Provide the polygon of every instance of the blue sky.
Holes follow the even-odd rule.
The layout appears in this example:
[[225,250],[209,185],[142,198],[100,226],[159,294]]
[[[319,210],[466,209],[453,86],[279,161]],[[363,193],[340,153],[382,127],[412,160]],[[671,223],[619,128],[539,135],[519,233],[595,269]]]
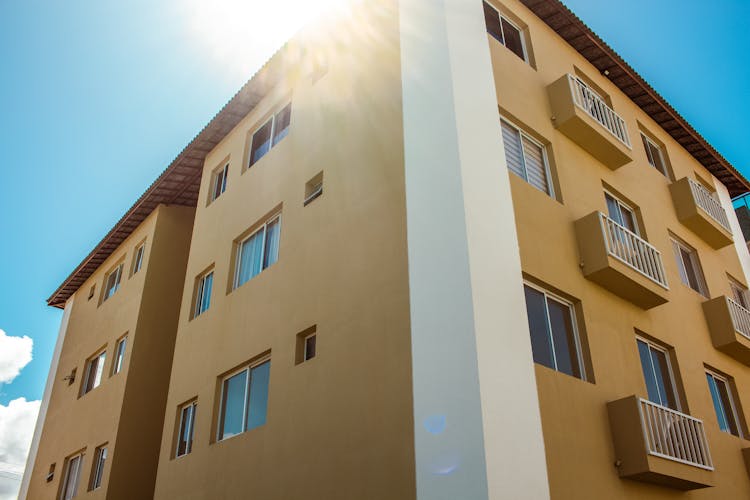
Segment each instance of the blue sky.
[[[0,0],[0,142],[2,177],[0,186],[0,328],[11,336],[29,336],[34,340],[33,359],[11,383],[0,386],[0,405],[22,396],[30,400],[41,398],[61,315],[59,310],[46,307],[45,300],[156,177],[294,28],[288,25],[269,33],[269,19],[236,20],[232,37],[212,32],[200,0],[66,1]],[[588,0],[569,0],[565,3],[631,64],[737,168],[750,174],[750,150],[744,146],[750,133],[750,67],[747,63],[750,44],[745,20],[750,19],[750,1],[723,0],[706,9],[704,1],[686,0],[607,2]],[[261,6],[261,2],[249,1],[245,10]],[[283,8],[266,14],[281,19]]]

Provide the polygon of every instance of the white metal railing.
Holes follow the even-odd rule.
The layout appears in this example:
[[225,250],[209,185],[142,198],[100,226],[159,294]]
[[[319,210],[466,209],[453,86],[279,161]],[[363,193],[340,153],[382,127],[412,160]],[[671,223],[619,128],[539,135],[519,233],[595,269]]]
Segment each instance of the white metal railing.
[[720,202],[711,192],[698,182],[688,177],[690,187],[695,203],[714,220],[718,223],[725,229],[730,232],[731,231],[726,213]]
[[639,397],[639,410],[644,438],[649,454],[713,471],[713,466],[702,420],[693,417],[646,400]]
[[667,289],[668,285],[661,255],[657,249],[634,233],[599,211],[599,218],[607,249],[608,254],[621,261],[641,274]]
[[726,297],[730,313],[735,330],[750,340],[750,311],[738,303],[730,297]]
[[573,99],[576,105],[583,110],[626,146],[632,150],[632,147],[625,121],[605,103],[606,102],[586,85],[573,75],[567,74]]

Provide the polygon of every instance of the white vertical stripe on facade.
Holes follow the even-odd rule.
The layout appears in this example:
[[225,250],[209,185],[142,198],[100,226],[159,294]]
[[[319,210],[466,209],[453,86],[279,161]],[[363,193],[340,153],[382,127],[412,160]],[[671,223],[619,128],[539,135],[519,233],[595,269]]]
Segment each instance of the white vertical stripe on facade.
[[405,170],[411,326],[417,498],[434,500],[515,499],[550,499],[538,399],[525,309],[517,238],[482,5],[458,0],[400,0],[400,16]]
[[66,302],[57,339],[55,346],[42,400],[40,407],[22,481],[18,497],[19,500],[25,500],[28,492],[28,489],[39,445],[41,434],[44,424],[51,394],[57,372],[61,351],[66,334],[69,319],[75,296],[75,294]]

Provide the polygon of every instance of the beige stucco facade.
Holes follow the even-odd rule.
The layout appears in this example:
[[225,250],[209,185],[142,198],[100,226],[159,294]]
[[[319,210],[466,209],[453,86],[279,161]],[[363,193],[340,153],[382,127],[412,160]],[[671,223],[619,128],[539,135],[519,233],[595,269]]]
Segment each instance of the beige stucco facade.
[[[196,208],[160,205],[75,292],[26,498],[59,498],[64,458],[86,449],[79,497],[116,498],[430,499],[434,498],[625,499],[750,499],[750,440],[743,409],[750,408],[750,341],[734,326],[725,297],[732,297],[730,278],[746,286],[747,246],[733,243],[738,227],[725,185],[558,33],[519,0],[487,1],[522,32],[525,61],[486,32],[481,8],[445,0],[428,19],[415,0],[388,1],[359,6],[343,19],[303,32],[280,51],[269,64],[283,67],[283,74],[205,155],[199,171]],[[666,349],[682,413],[702,422],[711,466],[700,467],[648,453],[639,400],[648,395],[635,338],[644,338]],[[583,376],[578,378],[532,362],[523,282],[561,298],[572,307]],[[267,358],[271,362],[265,425],[219,440],[223,380],[239,368]],[[610,252],[600,213],[607,214],[605,191],[633,209],[641,239],[651,245],[655,280]],[[544,147],[550,196],[507,169],[499,116]],[[278,259],[242,285],[235,286],[238,244],[280,213]],[[619,139],[573,102],[568,74],[587,82],[622,120],[630,145]],[[744,438],[720,430],[706,378],[707,368],[728,378]],[[253,133],[291,101],[289,133],[248,168]],[[119,291],[102,304],[98,299],[105,275],[123,259],[127,271],[135,247],[146,239],[144,270],[124,277]],[[671,238],[695,249],[705,280],[704,296],[683,284]],[[105,345],[108,352],[102,386],[78,398],[85,361]],[[181,406],[197,402],[191,451],[176,458]],[[86,493],[94,447],[110,443],[103,488]],[[690,187],[693,181],[716,193],[727,223],[698,208]],[[112,347],[127,332],[129,342],[124,371],[111,377]],[[199,279],[213,272],[210,306],[196,316]],[[650,166],[641,132],[665,154],[665,174]],[[300,363],[300,334],[316,332],[316,357]],[[228,164],[226,189],[214,200],[215,174]],[[322,174],[322,195],[305,204],[306,196]],[[75,367],[79,376],[70,387],[62,378]],[[50,482],[44,480],[53,462],[56,473]]]

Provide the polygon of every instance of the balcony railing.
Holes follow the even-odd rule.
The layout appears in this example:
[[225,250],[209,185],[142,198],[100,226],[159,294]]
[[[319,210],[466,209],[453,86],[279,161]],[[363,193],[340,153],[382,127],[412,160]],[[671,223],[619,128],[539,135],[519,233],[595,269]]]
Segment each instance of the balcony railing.
[[697,206],[705,212],[716,222],[729,232],[731,231],[726,213],[720,202],[713,196],[711,192],[698,182],[688,177],[689,184],[692,194]]
[[657,249],[634,233],[600,212],[599,216],[607,247],[607,253],[663,287],[668,288],[666,277],[661,254]]
[[735,331],[750,339],[750,311],[729,297],[726,297]]
[[616,113],[597,95],[586,85],[572,75],[568,74],[568,78],[574,103],[602,126],[626,146],[632,150],[632,147],[625,121]]
[[644,437],[649,454],[709,470],[714,470],[702,421],[693,417],[641,398],[639,407]]

